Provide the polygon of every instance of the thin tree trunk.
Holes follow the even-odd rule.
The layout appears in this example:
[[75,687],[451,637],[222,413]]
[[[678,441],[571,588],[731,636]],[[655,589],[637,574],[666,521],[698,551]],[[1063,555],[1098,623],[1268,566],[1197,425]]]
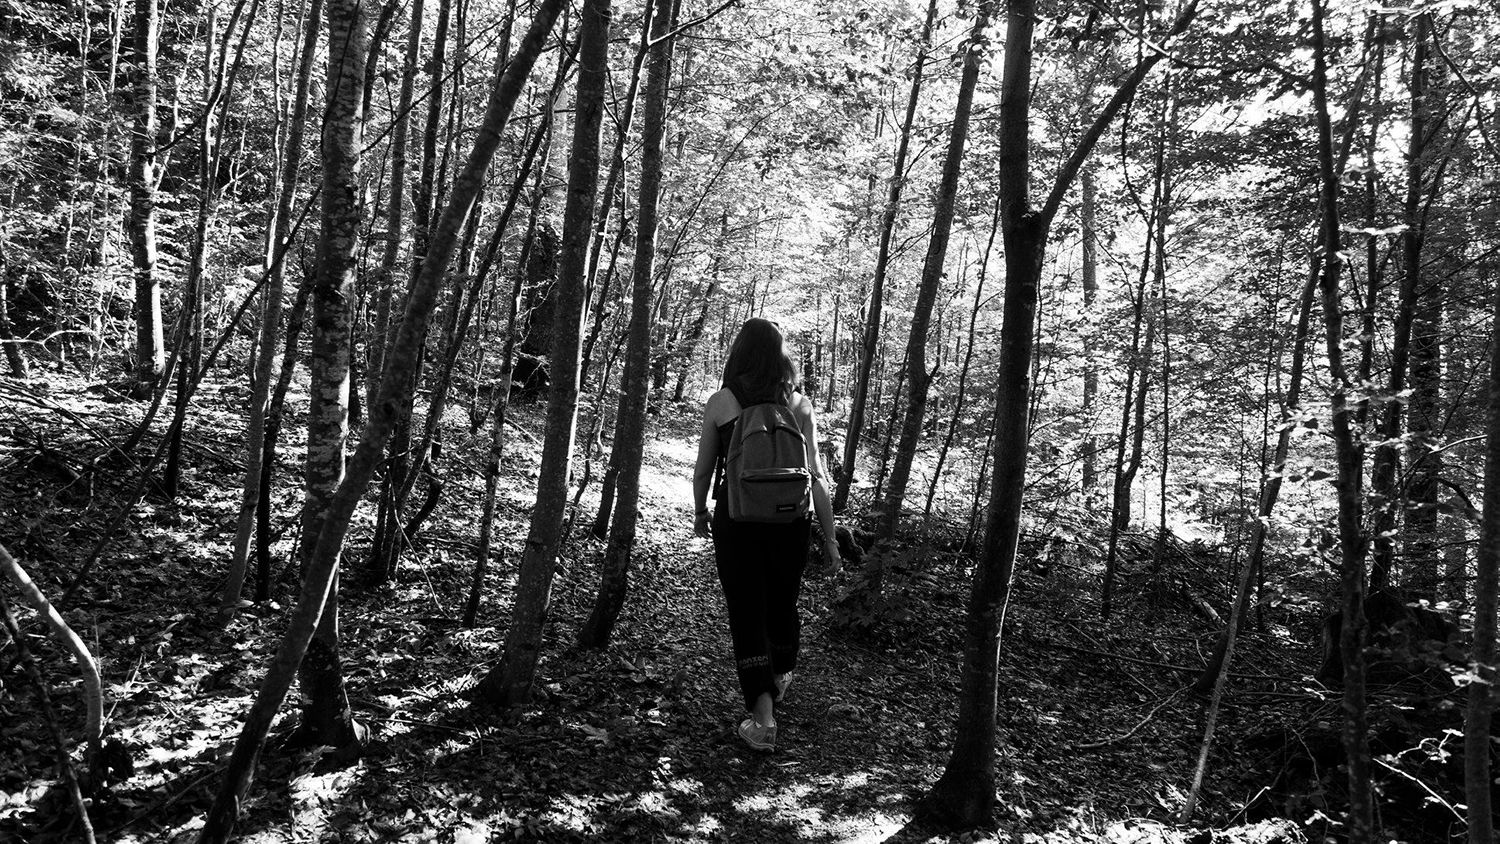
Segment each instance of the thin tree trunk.
[[453,254],[460,229],[471,210],[515,102],[563,4],[561,0],[541,0],[526,35],[491,90],[485,116],[463,171],[455,183],[417,283],[413,285],[396,343],[390,349],[391,364],[386,367],[378,399],[372,403],[362,438],[336,494],[330,500],[319,537],[305,540],[315,544],[298,603],[233,750],[222,784],[198,837],[200,844],[221,844],[230,836],[267,733],[312,639],[335,580],[337,565],[353,513],[369,482],[390,435],[400,397],[414,389],[413,353],[422,345],[442,277]]
[[[362,143],[364,71],[368,48],[363,0],[328,0],[329,55],[326,73],[327,103],[325,107],[321,143],[323,163],[322,226],[317,246],[317,279],[311,291],[313,317],[304,502],[301,513],[302,536],[319,537],[324,516],[344,477],[350,389],[351,326],[360,221],[360,147]],[[332,566],[332,581],[315,634],[297,675],[303,694],[302,719],[298,733],[302,743],[329,745],[344,753],[356,752],[362,739],[348,703],[341,666],[338,609],[338,560]],[[314,542],[303,541],[301,564],[305,575],[313,566]]]
[[[980,44],[989,21],[990,4],[980,4],[959,81],[959,101],[955,107],[937,195],[933,199],[933,227],[922,269],[922,279],[912,309],[912,328],[906,342],[906,413],[891,469],[891,481],[885,491],[877,534],[886,541],[893,540],[906,497],[906,486],[912,476],[912,465],[922,434],[922,422],[927,413],[927,397],[939,368],[927,369],[927,342],[935,306],[948,263],[948,240],[953,234],[953,221],[959,194],[959,175],[963,168],[963,148],[969,137],[969,116],[974,109],[974,89],[980,81]],[[874,566],[870,572],[870,591],[879,596],[883,570]]]
[[[1149,382],[1149,363],[1154,348],[1155,320],[1147,314],[1145,266],[1143,265],[1141,282],[1135,298],[1135,319],[1132,337],[1131,367],[1128,372],[1116,450],[1109,525],[1109,536],[1101,601],[1101,615],[1107,619],[1112,614],[1114,585],[1117,571],[1119,538],[1129,525],[1133,483],[1142,459],[1144,430],[1145,405]],[[1137,346],[1143,323],[1145,332],[1144,342]]]
[[[1391,587],[1395,553],[1394,534],[1403,496],[1398,486],[1403,402],[1395,400],[1406,387],[1412,348],[1413,324],[1420,281],[1422,184],[1424,168],[1423,152],[1428,139],[1425,102],[1428,48],[1426,14],[1417,15],[1409,82],[1410,122],[1406,167],[1407,182],[1403,206],[1405,228],[1400,237],[1402,264],[1397,312],[1392,331],[1390,371],[1387,382],[1388,398],[1381,411],[1378,444],[1375,449],[1371,471],[1371,504],[1374,518],[1371,530],[1370,587],[1376,590]],[[1370,273],[1372,296],[1374,273]]]
[[580,27],[579,68],[574,119],[574,133],[555,296],[556,317],[545,440],[530,528],[521,560],[511,621],[500,663],[480,681],[479,692],[492,704],[506,708],[527,701],[541,649],[542,633],[565,513],[576,420],[581,323],[590,226],[596,197],[598,154],[608,56],[608,32],[611,16],[610,0],[585,0]]
[[992,219],[992,225],[984,253],[981,259],[967,334],[966,348],[960,370],[954,405],[949,415],[949,421],[943,442],[939,450],[924,508],[924,519],[929,517],[943,468],[963,412],[968,380],[974,355],[978,313],[982,308],[984,287],[995,239],[1000,227],[1000,198],[997,193]]
[[412,0],[412,9],[396,111],[393,116],[390,146],[390,176],[385,221],[384,246],[381,263],[375,273],[375,324],[369,334],[367,361],[367,404],[374,400],[385,364],[385,349],[389,341],[391,313],[394,297],[394,279],[402,241],[408,157],[407,150],[410,131],[410,114],[414,99],[415,79],[420,61],[424,0]]
[[1352,396],[1343,358],[1344,330],[1339,284],[1342,267],[1338,180],[1327,96],[1327,41],[1324,30],[1325,10],[1322,0],[1312,0],[1313,66],[1311,85],[1318,136],[1318,154],[1322,217],[1320,221],[1322,262],[1319,284],[1327,342],[1327,371],[1332,384],[1332,433],[1337,457],[1338,531],[1342,594],[1342,625],[1340,647],[1344,661],[1343,738],[1349,785],[1349,813],[1346,829],[1350,844],[1367,844],[1374,836],[1374,798],[1371,781],[1371,761],[1367,738],[1364,644],[1366,625],[1363,610],[1366,540],[1362,530],[1362,487],[1363,446],[1350,421],[1360,400]]
[[[1089,317],[1093,317],[1098,285],[1097,183],[1093,167],[1086,167],[1080,174],[1081,193],[1080,224],[1082,231],[1082,289],[1084,310]],[[1098,364],[1093,348],[1084,349],[1083,393],[1081,413],[1088,430],[1083,443],[1082,466],[1082,492],[1086,507],[1099,483],[1098,460],[1098,439],[1094,432],[1094,422],[1098,392]]]
[[577,639],[581,648],[600,648],[607,644],[627,595],[631,557],[639,515],[640,475],[646,432],[648,390],[645,374],[650,361],[652,327],[650,305],[663,166],[662,147],[665,132],[668,88],[671,72],[671,41],[664,37],[674,24],[675,0],[655,0],[651,5],[651,51],[647,72],[642,132],[641,167],[633,275],[631,319],[610,463],[616,474],[614,488],[617,501],[601,568],[601,580],[594,606]]
[[[1417,15],[1411,85],[1412,117],[1412,146],[1408,156],[1408,190],[1401,241],[1403,256],[1403,286],[1411,289],[1410,383],[1412,391],[1407,410],[1409,480],[1405,496],[1404,565],[1406,581],[1413,599],[1437,601],[1441,567],[1437,529],[1437,489],[1442,467],[1442,453],[1438,448],[1444,423],[1441,392],[1442,283],[1437,272],[1427,276],[1420,271],[1427,224],[1423,196],[1426,157],[1441,123],[1428,131],[1424,112],[1434,107],[1430,100],[1440,95],[1426,86],[1426,50],[1433,37],[1431,15]],[[1431,197],[1441,196],[1443,166],[1438,166],[1429,186]]]
[[135,285],[134,310],[136,329],[133,395],[138,398],[148,397],[156,391],[164,375],[165,353],[162,323],[160,281],[157,275],[156,216],[157,147],[159,128],[156,114],[158,77],[159,16],[157,0],[135,0],[134,40],[135,58],[133,104],[136,111],[131,146],[129,226]]
[[[532,195],[525,232],[515,266],[514,279],[507,302],[505,341],[500,357],[500,369],[495,394],[489,450],[484,469],[485,493],[474,567],[462,622],[467,629],[476,626],[491,549],[497,499],[498,481],[503,459],[506,420],[511,391],[515,354],[519,344],[520,308],[531,252],[536,242],[537,225],[544,196],[543,184],[548,172],[548,161],[553,141],[554,112],[568,69],[578,55],[574,48],[560,64],[528,157],[537,157]],[[564,31],[559,37],[562,42],[568,41],[565,21]]]
[[[1495,841],[1492,802],[1491,755],[1493,751],[1491,725],[1495,696],[1496,670],[1497,597],[1500,593],[1500,347],[1492,336],[1490,347],[1490,369],[1482,514],[1480,521],[1480,537],[1476,554],[1473,602],[1474,617],[1471,662],[1477,676],[1469,681],[1464,736],[1464,766],[1468,829],[1468,841],[1472,844],[1491,844]],[[1491,304],[1494,318],[1500,321],[1500,290]]]
[[12,377],[23,380],[30,377],[28,362],[15,337],[9,317],[8,296],[8,282],[0,275],[0,345],[4,346],[5,354]]
[[[1231,615],[1242,619],[1247,610],[1255,573],[1261,569],[1269,520],[1279,497],[1296,416],[1300,409],[1300,398],[1311,319],[1311,307],[1317,287],[1318,262],[1314,260],[1311,272],[1299,300],[1287,389],[1283,402],[1282,418],[1269,472],[1263,482],[1256,517],[1251,520],[1249,549],[1238,582],[1238,587]],[[1238,631],[1237,626],[1232,624],[1224,628],[1204,669],[1195,682],[1193,689],[1195,694],[1205,694],[1218,688],[1216,678],[1225,671]]]
[[289,313],[281,365],[275,387],[272,391],[267,410],[258,505],[256,515],[257,602],[269,600],[269,583],[271,564],[270,546],[272,541],[270,522],[272,514],[271,499],[277,446],[284,413],[285,400],[296,366],[298,344],[304,323],[314,277],[310,273],[302,280]]
[[[997,449],[987,528],[967,605],[959,704],[952,753],[943,774],[919,803],[918,814],[953,830],[992,825],[996,794],[995,747],[999,650],[1019,534],[1027,451],[1030,377],[1035,307],[1050,226],[1066,193],[1098,140],[1162,55],[1154,51],[1140,60],[1078,142],[1056,178],[1042,207],[1032,209],[1029,190],[1029,117],[1033,30],[1037,19],[1034,0],[1008,0],[999,131],[999,171],[1006,268],[1006,281],[996,397],[996,442],[1007,446]],[[1196,14],[1196,0],[1189,0],[1168,35],[1180,34]]]
[[291,118],[283,151],[283,165],[276,205],[268,238],[269,275],[265,292],[248,423],[244,481],[228,576],[220,597],[218,617],[220,623],[227,623],[238,607],[247,570],[251,535],[255,522],[263,475],[268,477],[273,468],[264,462],[267,450],[266,420],[283,309],[284,289],[284,258],[290,226],[290,214],[297,187],[307,115],[312,70],[324,0],[308,0]]
[[842,467],[831,503],[835,512],[842,512],[846,507],[866,415],[873,363],[880,346],[885,281],[891,254],[891,245],[906,179],[906,162],[937,5],[936,0],[930,0],[915,59],[907,103],[885,206],[861,349],[857,362],[849,420],[846,432]]
[[[391,579],[408,539],[402,530],[407,496],[418,474],[414,465],[411,424],[412,404],[401,407],[391,440],[377,519],[377,528],[366,572],[372,584],[383,584]],[[433,50],[427,65],[429,76],[427,111],[421,138],[419,171],[412,201],[413,215],[412,278],[420,273],[431,236],[434,197],[436,192],[438,131],[442,121],[448,34],[452,5],[451,0],[439,0]],[[418,378],[426,360],[425,347],[418,352]],[[391,202],[398,202],[399,198],[392,195]]]

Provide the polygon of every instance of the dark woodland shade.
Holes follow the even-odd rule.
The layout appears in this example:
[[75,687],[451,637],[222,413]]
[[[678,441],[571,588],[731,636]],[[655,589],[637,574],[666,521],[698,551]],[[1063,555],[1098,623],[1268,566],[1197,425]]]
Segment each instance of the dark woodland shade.
[[761,318],[750,318],[742,325],[733,343],[724,369],[723,386],[737,385],[746,397],[789,402],[796,383],[796,369],[786,350],[784,336],[775,322]]

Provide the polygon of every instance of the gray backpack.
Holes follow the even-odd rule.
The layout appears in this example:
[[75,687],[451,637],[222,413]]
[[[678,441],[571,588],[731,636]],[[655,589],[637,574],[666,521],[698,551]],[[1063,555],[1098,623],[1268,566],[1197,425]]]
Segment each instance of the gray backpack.
[[805,516],[809,508],[812,475],[807,462],[805,439],[791,410],[786,404],[774,401],[747,404],[734,386],[729,386],[742,408],[735,422],[726,453],[724,482],[729,517],[737,521],[768,523],[789,523]]

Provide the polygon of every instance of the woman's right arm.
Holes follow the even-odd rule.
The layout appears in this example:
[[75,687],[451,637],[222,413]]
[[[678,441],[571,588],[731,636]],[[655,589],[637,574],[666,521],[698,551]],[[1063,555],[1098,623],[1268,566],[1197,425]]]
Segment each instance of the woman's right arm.
[[710,539],[711,535],[709,512],[707,502],[717,457],[718,443],[718,432],[711,420],[711,415],[706,404],[704,413],[693,477],[694,531],[697,536]]

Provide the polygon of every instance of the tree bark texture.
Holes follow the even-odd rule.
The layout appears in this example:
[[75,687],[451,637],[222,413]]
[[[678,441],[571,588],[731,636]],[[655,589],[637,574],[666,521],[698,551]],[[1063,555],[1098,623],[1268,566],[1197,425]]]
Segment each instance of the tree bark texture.
[[672,25],[673,0],[654,0],[652,5],[651,46],[647,72],[642,131],[641,166],[632,289],[631,317],[610,464],[617,471],[614,486],[616,501],[601,571],[601,580],[594,607],[578,636],[580,647],[599,648],[607,644],[627,594],[630,563],[639,519],[640,477],[646,432],[648,387],[646,376],[651,350],[651,296],[663,163],[662,148],[665,131],[672,42],[664,37]]
[[158,84],[159,18],[157,0],[135,0],[133,42],[136,54],[133,93],[135,113],[131,147],[129,228],[135,283],[134,314],[136,329],[133,395],[143,398],[152,394],[163,376],[165,360],[160,281],[157,275],[156,214],[157,146],[158,124],[156,113]]
[[[349,431],[349,410],[352,304],[357,267],[360,219],[360,157],[364,71],[367,47],[363,0],[330,0],[328,7],[329,58],[326,73],[327,96],[321,138],[323,173],[321,196],[322,228],[317,245],[317,278],[311,292],[313,315],[304,505],[301,512],[303,537],[318,537],[326,511],[344,476],[345,446]],[[346,748],[355,743],[355,729],[343,682],[339,653],[337,567],[333,561],[334,579],[313,640],[298,674],[304,697],[301,736],[310,743]],[[303,541],[302,571],[311,569],[314,543]]]
[[590,226],[596,196],[599,146],[608,59],[608,32],[611,16],[610,0],[586,0],[581,14],[574,126],[557,282],[554,295],[556,321],[551,350],[551,380],[543,454],[539,471],[537,498],[522,556],[512,616],[501,660],[480,682],[480,691],[491,704],[504,707],[527,701],[540,654],[542,634],[565,514],[576,420],[580,343]]
[[412,289],[376,402],[372,402],[362,437],[337,492],[327,506],[322,529],[315,541],[315,548],[304,576],[302,590],[282,641],[266,673],[230,759],[222,783],[199,836],[200,843],[227,841],[252,777],[257,758],[275,716],[312,639],[335,580],[337,564],[354,511],[373,474],[390,435],[400,397],[411,392],[416,379],[412,358],[423,342],[443,275],[457,245],[458,235],[483,182],[515,102],[563,4],[561,0],[541,0],[525,37],[491,89],[486,113],[469,156],[446,205],[420,276]]

